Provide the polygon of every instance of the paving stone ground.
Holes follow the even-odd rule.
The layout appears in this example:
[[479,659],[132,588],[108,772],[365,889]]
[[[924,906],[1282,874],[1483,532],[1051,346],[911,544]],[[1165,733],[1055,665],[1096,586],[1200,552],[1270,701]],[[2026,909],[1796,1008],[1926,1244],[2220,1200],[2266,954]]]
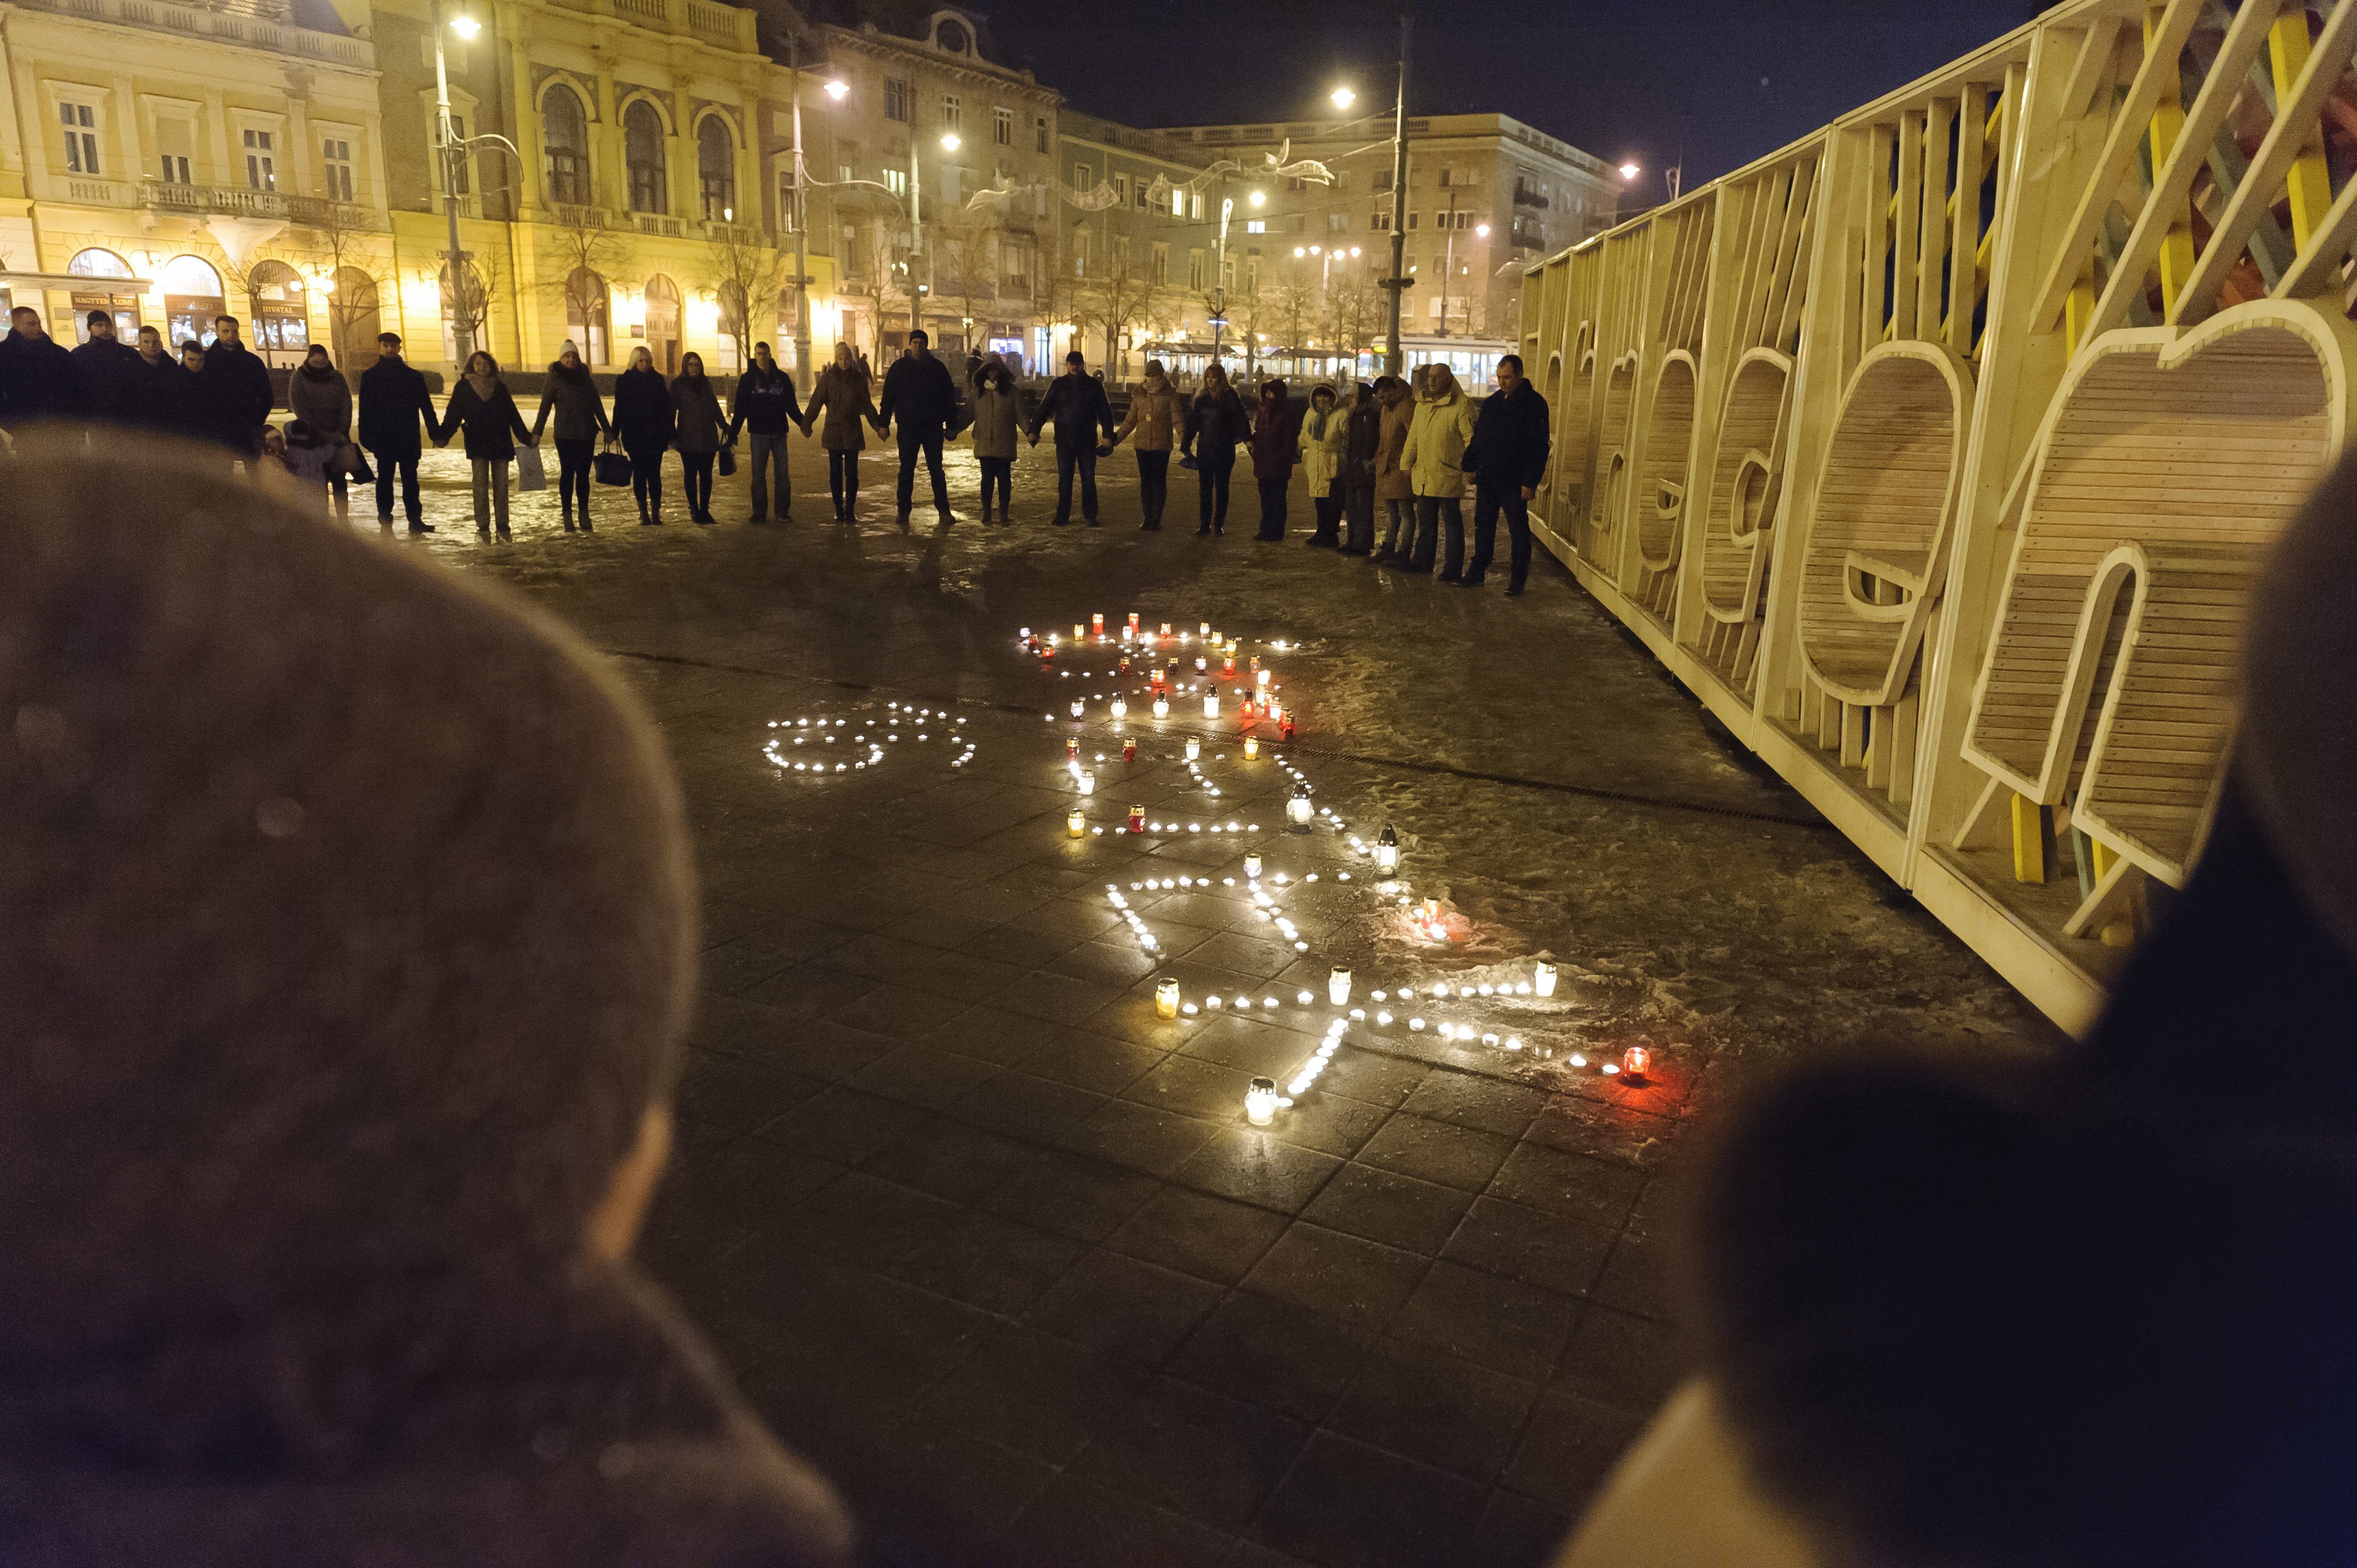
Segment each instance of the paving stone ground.
[[[888,457],[872,452],[856,527],[831,523],[822,454],[796,441],[794,521],[748,528],[742,478],[721,481],[717,528],[638,528],[626,492],[600,490],[596,534],[562,533],[552,493],[518,499],[514,544],[478,543],[456,456],[428,458],[430,539],[412,546],[511,584],[582,629],[660,715],[686,784],[706,892],[704,999],[681,1098],[682,1152],[642,1244],[646,1264],[712,1333],[762,1413],[845,1489],[877,1563],[1501,1565],[1541,1563],[1681,1369],[1669,1270],[1676,1182],[1693,1127],[1747,1074],[1819,1052],[1902,1039],[1977,1053],[2041,1050],[2052,1034],[2006,986],[1730,742],[1612,621],[1543,557],[1525,599],[1459,592],[1305,548],[1306,499],[1284,544],[1255,542],[1256,500],[1242,482],[1224,538],[1195,537],[1193,476],[1175,474],[1168,531],[1143,533],[1128,453],[1104,464],[1103,528],[1049,529],[1054,472],[1042,449],[1017,466],[1016,527],[979,526],[972,458],[952,453],[955,523],[894,525]],[[1257,822],[1260,832],[1067,836],[1062,706],[1077,690],[1110,691],[1104,655],[1041,673],[1015,632],[1127,613],[1301,647],[1273,659],[1305,725],[1295,746],[1247,765],[1229,727],[1131,720],[1140,755],[1125,768],[1101,707],[1092,707],[1087,754],[1109,753],[1090,812]],[[1416,1006],[1526,1041],[1522,1054],[1361,1023],[1312,1091],[1263,1131],[1241,1114],[1249,1078],[1292,1073],[1318,1044],[1328,965],[1351,963],[1357,991],[1521,978],[1543,948],[1565,962],[1558,996]],[[1397,824],[1415,894],[1448,900],[1468,940],[1442,949],[1412,940],[1340,835],[1281,832],[1282,751],[1358,834]],[[773,721],[889,718],[894,702],[953,715],[974,755],[955,769],[940,720],[873,768],[796,777],[763,757]],[[1312,951],[1298,954],[1243,899],[1241,858],[1260,852]],[[1151,988],[1162,973],[1230,1005],[1174,1023],[1156,1018]],[[1591,1063],[1643,1036],[1662,1064],[1641,1087],[1600,1078]],[[1203,735],[1217,816],[1178,755],[1186,733]],[[1145,954],[1104,895],[1112,882],[1163,948]],[[1209,886],[1150,892],[1128,884],[1184,875]]]

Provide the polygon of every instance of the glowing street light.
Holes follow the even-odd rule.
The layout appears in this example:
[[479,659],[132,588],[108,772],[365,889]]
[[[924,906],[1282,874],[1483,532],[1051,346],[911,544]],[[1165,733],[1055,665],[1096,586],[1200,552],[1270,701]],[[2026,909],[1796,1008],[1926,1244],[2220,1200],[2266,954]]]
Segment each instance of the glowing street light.
[[944,150],[954,152],[961,146],[961,138],[954,133],[946,133],[942,136],[940,144]]
[[1485,222],[1476,225],[1474,232],[1478,238],[1487,238],[1491,231],[1490,225]]
[[1337,109],[1347,112],[1354,103],[1356,95],[1354,90],[1346,85],[1336,87],[1330,94],[1330,100]]
[[461,14],[451,18],[449,25],[452,31],[463,39],[471,39],[478,36],[480,30],[480,22],[471,16]]
[[1619,171],[1623,180],[1633,180],[1641,171],[1640,166],[1632,161],[1620,165]]
[[826,82],[823,90],[830,99],[839,102],[846,97],[850,90],[847,82],[838,80]]
[[1249,195],[1249,202],[1251,206],[1256,209],[1264,206],[1266,199],[1264,191],[1255,188]]

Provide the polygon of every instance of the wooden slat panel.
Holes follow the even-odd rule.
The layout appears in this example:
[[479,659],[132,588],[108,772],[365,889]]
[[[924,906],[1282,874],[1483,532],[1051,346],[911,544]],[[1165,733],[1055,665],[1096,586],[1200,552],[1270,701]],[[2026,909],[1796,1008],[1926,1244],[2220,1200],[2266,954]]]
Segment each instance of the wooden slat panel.
[[1977,258],[1980,237],[1980,191],[1986,172],[1984,134],[1988,117],[1986,88],[1975,83],[1963,89],[1958,117],[1950,286],[1948,292],[1946,342],[1955,353],[1968,358],[1973,349],[1973,321],[1979,295]]

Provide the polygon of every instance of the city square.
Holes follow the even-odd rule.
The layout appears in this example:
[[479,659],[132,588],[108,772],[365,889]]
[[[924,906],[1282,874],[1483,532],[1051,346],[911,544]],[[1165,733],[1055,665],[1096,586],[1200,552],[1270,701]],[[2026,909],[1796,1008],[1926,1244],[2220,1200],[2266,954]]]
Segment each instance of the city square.
[[1062,0],[16,0],[0,13],[0,1560],[41,1564],[683,1568],[2301,1568],[2357,1558],[2357,1077],[2345,1045],[2357,1003],[2357,0],[1894,0],[1886,7],[1429,4],[1332,16],[1238,0],[1073,8]]

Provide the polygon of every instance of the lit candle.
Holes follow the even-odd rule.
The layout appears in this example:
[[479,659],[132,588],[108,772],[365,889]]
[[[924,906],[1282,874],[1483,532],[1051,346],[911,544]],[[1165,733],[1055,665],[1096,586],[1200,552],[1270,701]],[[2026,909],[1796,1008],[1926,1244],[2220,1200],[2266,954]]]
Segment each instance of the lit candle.
[[1163,639],[1168,639],[1172,634],[1172,624],[1166,622],[1160,624],[1159,636]]
[[1206,621],[1200,624],[1200,635],[1208,639],[1211,633],[1210,623]]
[[1112,699],[1109,707],[1111,716],[1116,720],[1125,718],[1127,712],[1127,704],[1125,697],[1117,695]]
[[1388,874],[1396,872],[1400,863],[1400,844],[1394,829],[1388,823],[1383,830],[1374,850],[1375,864],[1379,870]]
[[1079,755],[1080,743],[1077,736],[1068,736],[1066,740],[1068,763],[1076,761]]
[[1166,696],[1157,695],[1153,703],[1152,709],[1153,716],[1158,720],[1168,718],[1169,712],[1169,703]]
[[1157,983],[1155,994],[1157,1014],[1161,1018],[1169,1019],[1178,1015],[1179,1004],[1179,985],[1176,978],[1164,978]]
[[1077,698],[1071,703],[1070,706],[1071,715],[1077,720],[1085,716],[1085,700]]
[[1092,615],[1092,632],[1100,635],[1103,632],[1104,621],[1103,614],[1100,612]]
[[1082,640],[1086,635],[1084,628],[1080,623],[1075,623],[1072,629],[1072,638],[1075,642]]
[[1123,759],[1125,763],[1134,761],[1135,753],[1135,743],[1134,739],[1125,739],[1123,750]]
[[1127,625],[1129,631],[1133,634],[1137,633],[1140,628],[1140,617],[1138,612],[1134,610],[1128,613]]
[[1131,832],[1138,832],[1143,831],[1145,826],[1144,808],[1140,805],[1134,805],[1129,809],[1126,826]]
[[1094,771],[1084,769],[1078,774],[1078,786],[1080,794],[1083,796],[1092,795],[1095,784]]
[[1309,789],[1306,782],[1297,782],[1292,795],[1287,803],[1288,821],[1298,830],[1306,831],[1313,819],[1314,813],[1309,796]]
[[1243,756],[1246,760],[1257,759],[1259,749],[1259,743],[1257,736],[1247,736],[1243,742]]
[[1219,716],[1219,698],[1216,692],[1206,693],[1203,701],[1203,711],[1205,718],[1215,719]]
[[1263,862],[1261,855],[1256,853],[1246,855],[1243,865],[1245,874],[1248,879],[1258,879],[1262,874]]
[[1647,1075],[1651,1066],[1651,1051],[1645,1045],[1632,1045],[1624,1051],[1621,1066],[1622,1073],[1629,1078],[1642,1080]]
[[1235,665],[1232,651],[1223,660],[1223,676],[1232,676],[1235,672]]
[[1208,659],[1200,656],[1196,660],[1196,668],[1199,673],[1208,671]]
[[1328,991],[1330,1004],[1338,1007],[1346,1005],[1349,1000],[1352,983],[1352,972],[1349,966],[1334,966],[1329,972]]
[[1068,826],[1070,836],[1076,839],[1085,836],[1086,823],[1083,811],[1075,808],[1068,816]]
[[1270,687],[1272,671],[1267,669],[1264,668],[1257,671],[1255,677],[1256,685],[1264,691]]
[[1255,1077],[1252,1081],[1245,1097],[1245,1111],[1251,1124],[1266,1127],[1271,1122],[1279,1101],[1275,1079],[1265,1077]]
[[1199,738],[1190,736],[1185,742],[1185,756],[1190,761],[1200,757],[1200,743]]
[[1541,997],[1551,997],[1555,992],[1557,977],[1556,967],[1548,955],[1543,954],[1536,962],[1533,983],[1536,994]]

